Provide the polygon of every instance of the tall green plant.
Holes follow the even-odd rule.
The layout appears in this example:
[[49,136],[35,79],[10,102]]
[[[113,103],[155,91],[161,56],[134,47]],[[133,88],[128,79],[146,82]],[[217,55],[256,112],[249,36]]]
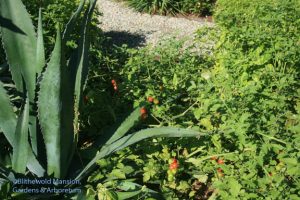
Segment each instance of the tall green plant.
[[[87,76],[88,68],[89,34],[89,26],[97,0],[81,0],[78,10],[74,13],[62,34],[58,25],[55,46],[47,64],[45,60],[41,13],[36,34],[32,21],[21,0],[1,0],[0,5],[1,17],[8,19],[17,29],[1,26],[1,36],[13,80],[23,102],[21,108],[12,103],[4,86],[0,81],[0,127],[12,148],[11,166],[14,171],[20,173],[28,173],[28,169],[34,176],[42,177],[47,176],[53,176],[57,178],[64,178],[76,172],[68,172],[70,164],[73,158],[78,138],[78,116],[80,112],[82,96]],[[122,123],[115,133],[111,133],[108,137],[100,142],[105,145],[98,147],[98,153],[75,178],[81,180],[88,174],[98,159],[102,158],[139,141],[151,137],[166,137],[199,136],[200,132],[169,127],[165,127],[142,130],[129,135],[125,135],[140,118],[140,106]],[[69,60],[65,58],[66,43],[76,21],[80,19],[80,12],[84,12],[78,45]]]

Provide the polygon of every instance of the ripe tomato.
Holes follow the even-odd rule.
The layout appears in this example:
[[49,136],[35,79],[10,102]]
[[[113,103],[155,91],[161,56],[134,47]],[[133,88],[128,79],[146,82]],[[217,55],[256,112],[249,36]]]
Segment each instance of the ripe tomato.
[[154,98],[150,96],[147,98],[148,102],[152,103],[154,99]]
[[172,170],[176,170],[177,169],[179,165],[177,160],[175,159],[173,159],[173,162],[169,165],[169,169]]
[[146,108],[142,107],[140,110],[140,112],[143,116],[143,114],[147,114],[147,112]]
[[217,163],[220,164],[224,164],[224,160],[220,159],[218,159]]

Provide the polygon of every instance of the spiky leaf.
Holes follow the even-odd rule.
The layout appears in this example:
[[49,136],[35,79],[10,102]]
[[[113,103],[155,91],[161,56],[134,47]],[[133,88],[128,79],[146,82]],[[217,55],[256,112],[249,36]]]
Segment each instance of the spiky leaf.
[[[82,23],[81,30],[81,35],[77,49],[75,50],[70,59],[68,69],[71,70],[71,74],[70,78],[73,85],[72,86],[74,94],[71,96],[74,96],[74,108],[75,112],[74,121],[75,143],[77,143],[78,137],[78,128],[79,130],[78,124],[79,108],[81,104],[82,94],[86,80],[88,72],[88,53],[90,44],[89,37],[89,27],[91,20],[92,14],[95,7],[96,2],[95,0],[91,0],[91,3],[89,0],[88,8],[85,13]],[[86,1],[82,1],[77,11],[72,18],[69,23],[65,32],[65,37],[68,38],[68,31],[72,28],[74,21],[71,21],[77,18],[79,13],[82,9],[81,7]],[[71,153],[74,151],[74,145]],[[70,154],[69,157],[72,158],[72,154]],[[69,162],[71,161],[69,158]]]
[[61,39],[60,32],[58,29],[57,34],[56,43],[46,70],[43,74],[43,78],[40,85],[40,91],[38,101],[38,114],[46,148],[47,160],[47,171],[49,175],[53,173],[55,177],[61,177],[61,108],[61,67]]
[[115,132],[111,137],[106,143],[106,144],[110,144],[114,142],[126,134],[139,120],[141,115],[140,112],[141,107],[138,107],[126,118]]
[[113,143],[105,146],[101,148],[101,149],[94,158],[87,165],[76,178],[76,179],[80,179],[84,177],[85,176],[87,172],[89,172],[94,165],[96,161],[104,157],[124,148],[129,146],[142,140],[145,139],[153,137],[193,137],[206,135],[209,133],[202,133],[192,130],[178,128],[170,127],[159,127],[161,128],[157,128],[145,129],[129,135],[125,136]]
[[44,42],[43,37],[42,20],[42,16],[41,9],[40,7],[39,12],[38,26],[37,33],[37,43],[36,54],[37,72],[38,77],[42,71],[44,66],[45,66],[45,57]]
[[13,148],[12,163],[13,170],[14,170],[19,173],[25,173],[28,159],[29,144],[28,140],[29,122],[29,100],[27,96],[25,105],[18,119],[15,136],[15,140]]
[[36,58],[36,37],[33,25],[29,15],[24,6],[21,0],[0,0],[0,12],[2,17],[11,22],[17,28],[16,30],[8,29],[4,27],[1,27],[1,30],[3,45],[6,53],[12,76],[18,90],[23,92],[22,77],[23,76],[26,83],[26,87],[28,91],[30,101],[33,102],[35,93],[35,82],[36,64],[35,66]]
[[63,40],[66,41],[67,41],[69,37],[72,30],[73,30],[76,23],[84,7],[84,5],[86,1],[87,0],[81,0],[79,5],[77,9],[68,22],[64,31],[63,36]]
[[1,81],[0,84],[0,128],[3,132],[5,136],[11,145],[13,146],[14,142],[14,137],[17,121],[17,119],[15,113],[14,113],[12,105],[11,105],[9,96],[7,95],[2,83]]
[[[15,113],[13,112],[13,108],[10,102],[9,96],[7,95],[2,83],[1,81],[0,84],[0,128],[4,134],[4,135],[13,148],[16,144],[15,135],[17,123],[17,119]],[[29,146],[28,147],[28,157],[27,168],[33,173],[40,177],[43,176],[45,171],[36,159]]]
[[[85,12],[84,18],[82,22],[81,29],[81,35],[78,46],[76,50],[72,55],[69,62],[69,67],[71,70],[72,81],[74,84],[75,107],[75,112],[79,112],[79,105],[81,104],[82,94],[83,89],[86,79],[88,71],[88,53],[90,44],[89,40],[89,36],[88,34],[90,21],[93,9],[92,11],[89,3],[89,7]],[[77,121],[75,121],[76,125]]]

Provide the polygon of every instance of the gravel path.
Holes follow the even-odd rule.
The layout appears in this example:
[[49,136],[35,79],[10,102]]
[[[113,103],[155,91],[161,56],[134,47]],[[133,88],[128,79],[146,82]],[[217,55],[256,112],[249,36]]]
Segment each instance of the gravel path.
[[103,15],[99,19],[101,23],[101,28],[107,36],[112,37],[114,43],[119,45],[125,43],[132,47],[142,46],[150,43],[154,44],[158,42],[161,38],[171,37],[175,36],[181,38],[183,37],[188,38],[193,38],[193,33],[199,28],[205,26],[212,26],[213,24],[209,22],[201,21],[191,20],[184,18],[180,18],[164,16],[144,14],[139,13],[128,7],[121,2],[115,2],[112,0],[98,0],[98,5]]

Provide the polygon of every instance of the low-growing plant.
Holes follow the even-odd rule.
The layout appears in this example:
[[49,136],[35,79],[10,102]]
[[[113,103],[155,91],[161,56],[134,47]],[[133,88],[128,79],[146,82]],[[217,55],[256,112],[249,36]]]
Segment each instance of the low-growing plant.
[[[117,170],[127,177],[139,179],[145,183],[160,189],[167,199],[206,199],[210,198],[225,199],[297,199],[299,195],[299,156],[300,122],[299,47],[299,2],[272,0],[256,2],[219,0],[217,6],[216,15],[217,29],[214,40],[217,41],[212,57],[201,57],[181,51],[176,42],[152,49],[148,47],[140,50],[132,50],[130,57],[121,71],[120,96],[138,104],[149,97],[160,100],[158,104],[150,102],[154,109],[146,123],[152,126],[176,123],[177,126],[189,126],[198,130],[213,131],[213,135],[204,141],[159,139],[145,141],[125,150],[111,159],[120,161],[125,167],[129,166],[134,168],[134,172]],[[178,170],[173,177],[169,176],[169,160],[175,157],[179,162]],[[105,177],[106,172],[115,173],[117,168],[111,169],[107,168],[100,172]],[[207,30],[199,30],[198,37],[205,37]],[[146,148],[150,142],[155,142],[155,148]],[[138,166],[132,166],[130,159],[137,161]],[[124,158],[129,155],[129,159]]]
[[215,0],[184,0],[180,1],[172,0],[126,0],[129,6],[134,8],[135,9],[140,12],[146,12],[152,14],[160,14],[167,15],[169,14],[174,15],[178,13],[187,14],[193,14],[201,16],[211,15],[213,11]]

